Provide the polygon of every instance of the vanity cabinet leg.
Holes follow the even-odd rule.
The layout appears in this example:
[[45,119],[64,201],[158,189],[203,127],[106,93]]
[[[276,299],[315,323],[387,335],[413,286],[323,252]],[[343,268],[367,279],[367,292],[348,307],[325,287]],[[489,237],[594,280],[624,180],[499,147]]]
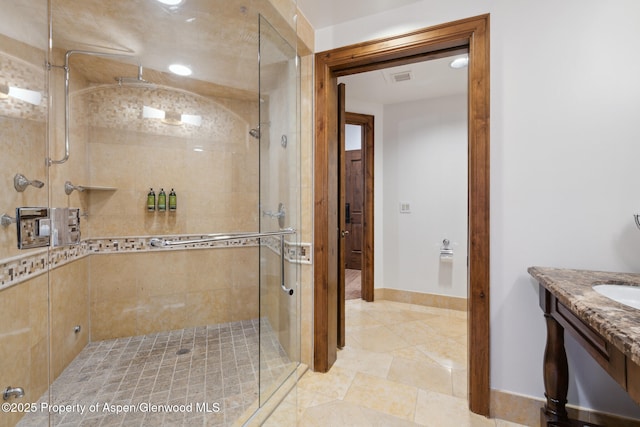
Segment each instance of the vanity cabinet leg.
[[543,369],[546,403],[542,411],[542,425],[569,425],[570,423],[566,409],[569,376],[566,352],[564,345],[564,328],[550,315],[545,313],[546,326],[547,330],[547,338],[544,356],[544,364]]

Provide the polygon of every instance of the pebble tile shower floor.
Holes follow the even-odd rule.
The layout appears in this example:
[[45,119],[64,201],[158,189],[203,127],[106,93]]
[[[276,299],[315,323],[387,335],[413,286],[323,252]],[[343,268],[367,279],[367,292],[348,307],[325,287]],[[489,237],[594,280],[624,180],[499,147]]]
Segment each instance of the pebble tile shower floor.
[[[193,328],[89,343],[52,384],[53,401],[49,405],[70,405],[67,413],[55,413],[51,416],[52,426],[229,426],[258,398],[259,376],[264,384],[270,384],[286,370],[291,368],[291,362],[278,342],[267,321],[262,321],[261,361],[258,357],[259,320],[253,320]],[[47,426],[47,413],[37,412],[26,415],[18,425],[24,427]],[[186,405],[183,411],[173,412],[156,408],[146,410],[146,405]],[[142,408],[142,411],[116,414],[116,408]],[[37,404],[39,408],[49,399],[46,393]]]

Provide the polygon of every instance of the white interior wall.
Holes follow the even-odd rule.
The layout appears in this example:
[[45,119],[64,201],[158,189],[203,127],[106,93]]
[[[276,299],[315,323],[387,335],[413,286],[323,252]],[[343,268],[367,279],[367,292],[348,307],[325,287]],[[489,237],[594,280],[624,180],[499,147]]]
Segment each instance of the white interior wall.
[[[466,94],[447,97],[388,105],[384,106],[384,137],[383,141],[384,173],[384,220],[383,229],[385,245],[383,249],[385,287],[418,292],[467,298],[467,133]],[[454,252],[452,259],[440,259],[440,250],[444,239],[448,239]],[[400,213],[399,202],[407,202],[410,206],[410,213]]]
[[[640,272],[640,233],[633,223],[632,214],[638,210],[637,165],[640,158],[640,128],[637,123],[640,94],[640,57],[633,55],[636,40],[640,39],[640,4],[635,0],[604,2],[597,0],[543,0],[536,2],[505,0],[425,0],[388,12],[316,31],[316,50],[321,51],[485,13],[491,15],[491,388],[543,398],[542,365],[545,337],[543,316],[538,304],[538,287],[525,271],[531,265],[632,272]],[[586,407],[640,418],[640,408],[569,338],[568,345],[570,373],[569,403]],[[376,268],[382,264],[380,249],[376,247]],[[381,212],[376,211],[376,233],[380,232],[378,216]],[[376,163],[383,160],[376,150]]]

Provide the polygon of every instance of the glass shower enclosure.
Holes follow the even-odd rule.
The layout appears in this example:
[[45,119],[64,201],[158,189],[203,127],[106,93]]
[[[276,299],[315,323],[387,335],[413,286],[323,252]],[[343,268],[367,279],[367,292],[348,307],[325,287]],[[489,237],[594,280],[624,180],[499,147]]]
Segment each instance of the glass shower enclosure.
[[0,230],[0,309],[7,320],[0,325],[0,354],[6,362],[0,369],[0,387],[10,410],[0,414],[0,427],[19,425],[240,425],[262,411],[271,398],[295,377],[300,360],[300,266],[298,255],[300,228],[299,63],[296,51],[295,2],[217,0],[3,1],[0,24],[0,136],[3,149],[0,192],[2,223]]

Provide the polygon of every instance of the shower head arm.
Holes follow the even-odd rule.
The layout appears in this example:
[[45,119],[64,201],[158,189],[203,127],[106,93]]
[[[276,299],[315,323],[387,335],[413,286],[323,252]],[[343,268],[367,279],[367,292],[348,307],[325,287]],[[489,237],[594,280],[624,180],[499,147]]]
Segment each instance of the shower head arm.
[[[79,50],[68,50],[65,55],[65,62],[64,66],[65,76],[65,94],[64,98],[65,106],[64,134],[65,146],[65,154],[61,159],[57,160],[50,158],[46,159],[49,166],[55,164],[63,164],[69,159],[70,153],[69,128],[70,114],[69,88],[70,84],[70,72],[69,62],[72,55],[77,54],[110,58],[134,58],[134,55],[108,53]],[[140,74],[142,69],[139,60],[138,63]]]

